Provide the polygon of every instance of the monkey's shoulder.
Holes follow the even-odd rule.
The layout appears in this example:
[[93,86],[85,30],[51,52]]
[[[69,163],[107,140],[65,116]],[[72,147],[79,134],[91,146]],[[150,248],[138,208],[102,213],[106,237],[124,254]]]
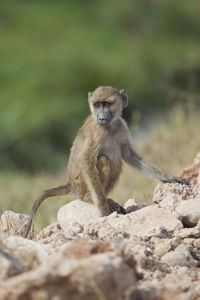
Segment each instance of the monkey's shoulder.
[[117,133],[123,134],[129,132],[129,129],[125,121],[122,117],[119,117],[112,125],[110,131],[113,134],[119,134]]
[[96,133],[94,128],[95,124],[93,117],[90,115],[85,121],[81,128],[79,129],[75,138],[72,145],[70,154],[76,157],[77,159],[80,155],[81,158],[82,152],[83,152],[85,148],[90,147],[91,142],[92,143],[94,144],[95,140],[94,137],[99,135]]
[[94,131],[95,127],[96,124],[92,115],[88,116],[87,118],[80,129],[79,130],[76,137],[79,137],[84,139],[89,137],[92,133]]

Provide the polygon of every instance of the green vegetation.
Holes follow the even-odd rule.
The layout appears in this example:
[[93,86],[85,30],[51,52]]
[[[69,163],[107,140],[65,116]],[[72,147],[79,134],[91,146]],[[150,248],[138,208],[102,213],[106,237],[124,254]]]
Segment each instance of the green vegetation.
[[133,110],[148,112],[153,109],[166,109],[176,102],[189,103],[200,100],[199,94],[200,84],[200,38],[199,5],[198,1],[179,0],[175,1],[171,0],[164,1],[158,0],[97,1],[93,0],[57,1],[42,1],[9,0],[1,2],[0,21],[0,142],[0,161],[1,169],[18,169],[31,172],[38,171],[63,169],[71,143],[78,128],[88,113],[87,93],[100,85],[112,85],[119,88],[125,88],[129,94],[130,104],[124,115],[130,121]]

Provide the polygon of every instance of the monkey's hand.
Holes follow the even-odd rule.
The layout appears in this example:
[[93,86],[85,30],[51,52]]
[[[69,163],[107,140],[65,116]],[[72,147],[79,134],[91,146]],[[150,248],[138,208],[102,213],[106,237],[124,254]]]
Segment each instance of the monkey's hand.
[[126,214],[126,210],[120,205],[111,199],[108,198],[106,202],[106,205],[100,208],[101,214],[102,216],[106,216],[111,214],[116,211],[119,214]]
[[167,177],[168,178],[162,180],[162,182],[167,183],[178,183],[186,185],[190,185],[190,184],[189,180],[188,180],[184,178],[178,177],[171,176]]

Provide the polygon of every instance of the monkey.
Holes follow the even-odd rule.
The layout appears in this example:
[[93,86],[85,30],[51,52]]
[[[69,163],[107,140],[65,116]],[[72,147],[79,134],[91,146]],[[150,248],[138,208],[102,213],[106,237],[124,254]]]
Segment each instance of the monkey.
[[115,185],[121,173],[123,161],[128,164],[138,169],[151,178],[164,182],[189,184],[188,180],[170,175],[152,163],[140,156],[133,148],[131,134],[125,121],[122,117],[122,110],[128,106],[128,97],[124,89],[120,90],[110,86],[100,86],[93,91],[88,93],[89,108],[91,113],[83,124],[74,140],[70,153],[67,168],[66,184],[58,187],[46,190],[35,203],[32,208],[30,218],[25,231],[26,238],[31,228],[34,217],[41,203],[48,197],[72,193],[78,198],[92,203],[96,205],[100,212],[100,216],[106,216],[115,211],[122,214],[126,213],[124,208],[107,197],[109,193]]

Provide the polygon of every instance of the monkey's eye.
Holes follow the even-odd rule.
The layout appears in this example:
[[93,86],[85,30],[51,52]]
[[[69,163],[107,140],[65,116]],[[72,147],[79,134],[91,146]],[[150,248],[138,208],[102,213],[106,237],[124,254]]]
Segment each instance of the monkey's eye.
[[100,103],[98,102],[94,104],[95,109],[96,108],[100,108]]
[[104,105],[107,109],[108,108],[111,106],[111,103],[109,102],[105,102]]

